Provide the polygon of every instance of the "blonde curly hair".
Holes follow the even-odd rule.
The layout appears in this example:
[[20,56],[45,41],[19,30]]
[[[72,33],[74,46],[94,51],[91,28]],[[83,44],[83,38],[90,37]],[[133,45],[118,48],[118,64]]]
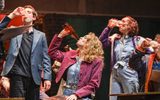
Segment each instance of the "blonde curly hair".
[[90,32],[89,31],[88,35],[83,36],[87,39],[87,41],[81,49],[78,49],[79,53],[79,56],[83,57],[83,60],[89,62],[90,62],[96,59],[97,58],[102,58],[103,60],[104,56],[103,58],[104,53],[101,41],[99,39],[95,34],[96,33]]

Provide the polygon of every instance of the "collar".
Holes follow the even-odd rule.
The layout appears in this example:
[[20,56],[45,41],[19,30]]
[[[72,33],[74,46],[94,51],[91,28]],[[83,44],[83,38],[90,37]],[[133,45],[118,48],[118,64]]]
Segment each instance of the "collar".
[[31,32],[27,32],[22,35],[24,35],[25,34],[29,36],[29,35],[33,35],[33,31]]
[[32,31],[28,33],[29,35],[33,34],[33,31]]
[[129,37],[129,35],[127,35],[123,36],[124,39],[128,39]]
[[[79,59],[78,55],[76,54],[74,55],[72,55],[71,58],[72,59],[76,60]],[[83,64],[83,62],[88,63],[92,63],[92,61],[90,62],[85,61],[81,61]]]
[[71,56],[72,59],[76,59],[77,54],[76,56],[76,54]]

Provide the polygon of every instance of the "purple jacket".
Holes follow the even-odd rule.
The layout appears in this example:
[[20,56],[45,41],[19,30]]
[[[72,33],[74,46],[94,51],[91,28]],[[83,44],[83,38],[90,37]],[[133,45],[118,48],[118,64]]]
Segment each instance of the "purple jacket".
[[[89,63],[89,62],[82,61],[80,69],[79,78],[78,86],[77,87],[77,91],[74,93],[80,98],[87,96],[92,94],[90,93],[94,93],[99,86],[100,84],[102,71],[103,65],[103,60],[101,59],[97,59],[93,61]],[[59,50],[58,50],[61,44],[62,40],[62,39],[57,37],[57,35],[55,35],[50,44],[48,53],[53,60],[57,60],[61,62],[61,66],[58,73],[57,73],[55,82],[59,82],[63,75],[66,70],[72,65],[76,63],[76,58],[77,54],[76,50],[72,50],[67,52],[63,52]]]
[[110,41],[108,39],[110,35],[110,32],[113,30],[111,28],[107,27],[102,31],[102,32],[99,37],[99,38],[103,45],[103,48],[105,48],[110,45]]

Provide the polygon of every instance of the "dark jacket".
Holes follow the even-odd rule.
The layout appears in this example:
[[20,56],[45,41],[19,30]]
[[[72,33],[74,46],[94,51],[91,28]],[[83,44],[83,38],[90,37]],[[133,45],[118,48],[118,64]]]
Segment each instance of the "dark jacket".
[[[51,66],[50,59],[48,54],[48,50],[47,41],[44,33],[39,31],[35,29],[33,31],[33,41],[31,53],[31,71],[34,82],[38,85],[40,85],[41,81],[41,73],[43,68],[44,74],[44,79],[47,80],[51,80]],[[14,64],[16,59],[19,52],[19,49],[21,45],[22,39],[22,34],[21,34],[17,36],[13,38],[12,37],[10,44],[7,57],[6,58],[6,63],[4,63],[3,70],[1,74],[2,76],[6,76],[11,70]],[[0,23],[3,25],[6,23],[7,23],[11,20],[5,20],[7,17]],[[5,25],[4,27],[6,27]]]
[[137,50],[130,59],[129,62],[130,67],[131,67],[137,70],[139,75],[140,86],[143,91],[140,92],[148,92],[149,88],[149,83],[151,76],[153,63],[155,58],[155,54],[154,53],[148,54],[144,54],[144,53]]

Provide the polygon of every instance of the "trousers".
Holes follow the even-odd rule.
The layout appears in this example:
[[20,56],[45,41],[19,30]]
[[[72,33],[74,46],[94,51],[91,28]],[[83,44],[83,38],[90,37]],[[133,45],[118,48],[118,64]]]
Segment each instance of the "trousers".
[[[139,88],[138,74],[136,70],[135,72],[135,70],[128,67],[129,66],[124,66],[118,65],[118,67],[113,68],[110,79],[110,94],[114,94],[127,93],[137,93]],[[117,100],[117,96],[110,96],[110,100]]]

